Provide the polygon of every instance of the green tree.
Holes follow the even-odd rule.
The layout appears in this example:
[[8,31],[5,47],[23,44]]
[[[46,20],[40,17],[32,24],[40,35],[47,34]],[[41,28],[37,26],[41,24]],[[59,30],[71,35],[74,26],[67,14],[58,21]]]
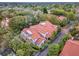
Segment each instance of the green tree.
[[1,22],[3,18],[4,17],[0,16],[0,24]]
[[60,26],[62,27],[66,25],[67,25],[69,20],[67,19],[63,19],[65,20],[60,21]]
[[74,28],[70,30],[71,35],[74,36],[79,32],[78,30],[77,32],[77,30],[74,26]]
[[5,29],[0,27],[0,35],[6,34],[7,32]]
[[20,32],[25,26],[26,28],[26,24],[28,26],[27,18],[24,16],[18,16],[11,18],[9,24],[11,29],[15,32]]
[[67,18],[70,20],[75,20],[76,18],[74,13],[72,12],[67,12]]
[[60,50],[60,46],[57,44],[51,44],[50,46],[49,44],[48,51],[48,56],[58,56]]
[[50,38],[51,40],[56,37],[56,36],[58,32],[58,31],[54,32],[53,32],[51,37]]
[[5,29],[1,28],[0,29],[0,52],[4,51],[4,49],[8,47],[8,42],[7,38],[4,37],[4,36],[7,32]]
[[3,17],[8,17],[9,15],[9,11],[7,10],[5,11],[3,11],[2,14]]
[[60,44],[59,42],[60,48],[60,50],[61,52],[66,42],[69,38],[69,36],[68,35],[64,35],[61,39]]
[[51,14],[60,15],[64,15],[65,17],[66,13],[63,9],[57,9],[55,10],[51,10]]
[[1,14],[1,16],[10,18],[14,16],[15,16],[15,10],[11,9],[7,10],[4,10]]
[[22,49],[18,49],[20,50],[17,50],[16,54],[20,56],[23,56],[25,51],[22,50]]
[[39,14],[35,17],[37,17],[37,21],[40,22],[41,21],[45,21],[46,19],[46,14]]
[[18,36],[20,35],[16,36],[15,35],[14,39],[12,39],[9,43],[9,47],[13,48],[14,52],[15,51],[17,56],[26,56],[24,55],[29,56],[33,54],[33,53],[37,51],[38,50],[36,50],[33,48],[32,47],[30,44],[31,43],[21,41],[20,37]]
[[26,11],[20,10],[16,11],[15,12],[16,16],[24,16],[29,15],[33,15],[31,10]]
[[58,19],[57,18],[55,15],[53,15],[50,20],[51,23],[58,25],[62,27],[66,25],[67,24],[69,20],[66,18],[62,20]]
[[43,13],[48,13],[47,8],[45,6],[43,9]]
[[54,24],[59,25],[60,23],[59,19],[58,21],[55,15],[54,14],[51,18],[50,22]]
[[55,8],[59,8],[60,7],[59,4],[54,4],[53,7]]
[[30,25],[34,25],[38,23],[38,20],[32,15],[30,15],[27,17],[29,25],[32,24]]

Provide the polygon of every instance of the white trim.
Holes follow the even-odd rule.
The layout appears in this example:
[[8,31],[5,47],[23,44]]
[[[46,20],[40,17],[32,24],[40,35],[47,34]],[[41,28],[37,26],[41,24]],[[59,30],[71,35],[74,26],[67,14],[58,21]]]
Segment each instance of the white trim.
[[29,30],[27,30],[27,33],[32,35],[32,32]]

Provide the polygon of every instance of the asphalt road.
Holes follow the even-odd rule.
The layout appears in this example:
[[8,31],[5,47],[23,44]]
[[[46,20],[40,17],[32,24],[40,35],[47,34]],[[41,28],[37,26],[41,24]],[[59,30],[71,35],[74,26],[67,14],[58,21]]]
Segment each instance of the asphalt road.
[[44,51],[43,50],[41,54],[41,52],[37,55],[35,56],[46,56],[48,52],[48,46]]

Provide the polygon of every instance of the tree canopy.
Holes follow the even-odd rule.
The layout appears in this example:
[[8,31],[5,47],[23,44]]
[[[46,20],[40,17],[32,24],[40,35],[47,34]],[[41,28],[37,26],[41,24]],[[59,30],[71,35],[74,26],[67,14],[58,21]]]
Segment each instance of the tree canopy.
[[50,46],[49,44],[48,51],[48,55],[51,56],[58,56],[60,50],[60,46],[57,44],[51,44]]
[[24,26],[25,28],[27,24],[27,20],[26,16],[18,16],[11,18],[9,23],[10,27],[13,31],[18,32],[24,28]]

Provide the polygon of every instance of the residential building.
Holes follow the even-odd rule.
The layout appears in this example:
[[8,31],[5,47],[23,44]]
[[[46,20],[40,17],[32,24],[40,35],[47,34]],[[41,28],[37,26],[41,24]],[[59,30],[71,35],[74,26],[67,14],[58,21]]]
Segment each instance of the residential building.
[[62,21],[67,18],[64,16],[57,16],[57,19]]
[[79,56],[79,40],[76,40],[75,38],[73,39],[69,39],[66,43],[61,53],[60,52],[60,56]]
[[44,44],[45,41],[50,37],[51,37],[52,33],[56,31],[57,31],[57,26],[52,24],[50,23],[52,22],[47,21],[43,21],[45,22],[42,22],[36,25],[30,26],[30,28],[24,28],[21,33],[21,37],[25,40],[27,41],[28,39],[30,43],[31,40],[32,43],[40,47],[43,43]]

